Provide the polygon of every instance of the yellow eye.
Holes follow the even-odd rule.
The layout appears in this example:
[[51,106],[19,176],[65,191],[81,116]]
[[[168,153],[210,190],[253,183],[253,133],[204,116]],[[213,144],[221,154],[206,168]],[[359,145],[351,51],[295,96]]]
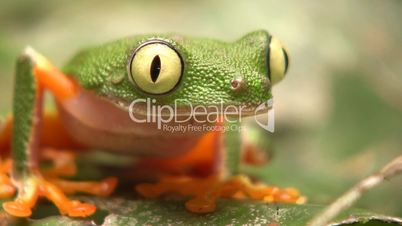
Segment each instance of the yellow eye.
[[271,37],[269,45],[268,54],[268,75],[272,83],[272,84],[276,84],[284,78],[289,66],[289,60],[288,55],[285,49],[278,39],[274,37]]
[[181,57],[177,51],[168,43],[158,40],[154,40],[145,43],[135,50],[132,56],[129,67],[129,74],[132,80],[138,88],[147,93],[154,94],[164,94],[174,89],[180,81],[183,71],[183,62]]

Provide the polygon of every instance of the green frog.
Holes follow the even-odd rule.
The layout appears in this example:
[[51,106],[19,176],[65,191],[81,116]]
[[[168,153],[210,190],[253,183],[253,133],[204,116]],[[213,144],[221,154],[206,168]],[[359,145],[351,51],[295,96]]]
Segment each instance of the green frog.
[[[272,86],[283,79],[288,69],[289,61],[287,52],[279,40],[267,32],[261,30],[252,32],[233,42],[225,42],[208,38],[197,38],[173,34],[153,34],[130,37],[83,50],[76,55],[60,70],[43,56],[28,46],[16,61],[16,69],[12,117],[8,117],[0,132],[0,148],[2,156],[0,176],[0,197],[7,198],[17,193],[15,200],[3,203],[3,208],[9,214],[20,217],[29,217],[39,198],[46,198],[56,205],[61,214],[73,217],[85,217],[95,213],[96,207],[92,204],[69,199],[67,194],[81,192],[99,196],[109,196],[118,184],[118,177],[108,177],[100,181],[74,181],[61,178],[76,174],[75,152],[91,150],[105,150],[124,155],[134,156],[139,159],[128,173],[143,178],[145,182],[135,185],[135,191],[148,198],[157,198],[167,193],[178,193],[190,198],[184,205],[190,212],[205,213],[215,211],[217,198],[246,198],[271,202],[302,203],[306,199],[294,188],[283,189],[253,182],[239,171],[239,165],[243,159],[260,160],[256,150],[243,134],[238,126],[244,116],[256,115],[256,108],[268,110],[268,102],[272,97]],[[55,98],[56,112],[44,111],[43,92],[48,92]],[[53,162],[53,167],[44,169],[39,164],[44,160]],[[155,180],[146,183],[151,177]]]

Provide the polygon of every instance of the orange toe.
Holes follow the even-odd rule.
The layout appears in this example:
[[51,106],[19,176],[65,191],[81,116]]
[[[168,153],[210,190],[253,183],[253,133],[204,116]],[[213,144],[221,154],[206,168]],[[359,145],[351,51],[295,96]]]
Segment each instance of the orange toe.
[[79,192],[86,193],[98,196],[106,197],[110,195],[114,191],[117,186],[119,180],[115,177],[109,177],[99,182],[91,181],[78,181],[78,182],[59,179],[52,179],[51,181],[59,187],[62,191],[66,193],[71,194]]
[[[70,200],[60,188],[55,184],[45,179],[40,174],[34,176],[28,177],[19,182],[24,186],[20,186],[24,189],[19,192],[17,198],[13,201],[4,203],[3,206],[4,210],[10,215],[20,217],[29,217],[32,213],[31,209],[35,206],[39,197],[45,197],[55,205],[59,210],[60,214],[72,217],[86,217],[91,215],[96,212],[96,207],[92,204],[86,203],[82,203],[77,200]],[[116,184],[116,179],[110,178],[105,180],[102,192],[110,192],[110,184]]]
[[88,203],[82,203],[78,201],[74,200],[73,202],[72,200],[72,205],[68,211],[67,215],[71,217],[86,217],[92,215],[96,210],[96,206],[93,205]]
[[31,208],[27,205],[19,201],[10,201],[12,202],[7,202],[3,203],[3,207],[5,211],[11,215],[18,217],[29,217],[32,213]]
[[65,175],[70,175],[75,173],[76,169],[74,161],[74,155],[68,152],[57,153],[53,151],[46,151],[47,155],[41,156],[54,161],[54,168],[47,169],[44,174],[38,171],[33,171],[32,174],[22,177],[17,183],[21,186],[15,187],[10,178],[10,170],[13,162],[9,160],[3,161],[0,160],[0,198],[8,198],[14,195],[18,188],[18,194],[15,200],[3,203],[4,210],[10,215],[18,217],[29,217],[32,213],[32,209],[36,204],[39,197],[47,198],[50,201],[59,209],[60,214],[72,217],[86,217],[95,213],[96,207],[92,204],[84,203],[74,200],[70,200],[65,193],[70,193],[81,192],[99,196],[108,196],[114,191],[119,180],[115,177],[109,177],[99,182],[93,181],[70,181],[58,179],[58,176]]
[[296,189],[292,188],[282,189],[284,190],[277,192],[274,196],[274,198],[276,202],[285,203],[295,203],[300,196],[299,192]]
[[214,199],[210,199],[206,197],[197,197],[195,198],[190,200],[185,203],[186,209],[190,211],[190,212],[199,213],[207,213],[214,212],[216,208],[216,200]]
[[264,184],[254,183],[246,176],[242,175],[234,176],[225,180],[224,180],[217,175],[213,175],[206,178],[176,177],[168,177],[162,178],[159,182],[152,184],[147,183],[138,185],[136,187],[137,192],[143,196],[149,198],[155,198],[168,193],[177,193],[184,196],[191,196],[190,200],[185,203],[186,207],[190,212],[201,213],[206,213],[213,212],[216,208],[216,202],[218,198],[247,199],[258,200],[273,203],[290,203],[301,204],[305,202],[306,198],[300,195],[297,189],[291,188],[281,189],[274,186],[269,186]]
[[118,179],[115,177],[108,177],[101,181],[98,187],[98,192],[97,192],[99,196],[107,197],[107,196],[111,195],[117,186],[118,182]]

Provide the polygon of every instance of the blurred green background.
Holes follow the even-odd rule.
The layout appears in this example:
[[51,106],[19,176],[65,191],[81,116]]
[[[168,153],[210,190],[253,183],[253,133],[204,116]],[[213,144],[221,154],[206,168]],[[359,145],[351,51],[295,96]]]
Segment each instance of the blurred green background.
[[[274,1],[258,0],[218,1],[214,0],[194,1],[185,0],[163,1],[32,1],[2,1],[0,3],[0,114],[10,113],[12,95],[14,62],[19,53],[26,45],[30,45],[60,66],[81,48],[130,35],[152,32],[176,32],[189,35],[213,37],[229,41],[234,40],[255,29],[267,29],[285,43],[291,56],[291,65],[286,79],[274,88],[276,119],[276,131],[272,136],[275,140],[275,159],[260,174],[267,182],[285,186],[296,186],[309,197],[309,203],[327,204],[362,178],[374,172],[391,159],[402,153],[402,26],[402,0],[376,1],[372,0],[360,1],[341,0],[337,1]],[[368,193],[358,202],[357,206],[381,213],[402,216],[402,176]]]

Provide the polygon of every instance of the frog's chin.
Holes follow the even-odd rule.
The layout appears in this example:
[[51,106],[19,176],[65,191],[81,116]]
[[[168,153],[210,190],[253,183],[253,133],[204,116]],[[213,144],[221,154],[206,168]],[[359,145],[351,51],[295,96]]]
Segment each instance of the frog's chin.
[[192,106],[186,105],[182,106],[166,105],[155,105],[147,103],[135,103],[133,102],[129,104],[124,102],[118,101],[113,101],[114,104],[120,108],[130,113],[138,116],[149,117],[168,117],[172,115],[179,117],[201,116],[218,115],[227,115],[235,117],[244,117],[262,114],[268,112],[272,107],[272,99],[267,100],[258,104],[247,104],[241,105],[237,104],[220,104],[200,105]]

